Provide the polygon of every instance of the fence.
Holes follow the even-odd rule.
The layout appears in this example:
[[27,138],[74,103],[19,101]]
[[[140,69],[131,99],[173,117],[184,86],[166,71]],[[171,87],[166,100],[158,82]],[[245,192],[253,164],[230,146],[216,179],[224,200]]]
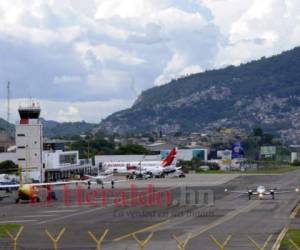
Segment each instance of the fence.
[[[103,250],[103,244],[109,233],[109,229],[104,230],[101,234],[97,236],[96,234],[90,231],[87,232],[87,236],[91,241],[94,245],[94,247],[88,247],[83,249],[82,247],[76,248],[76,246],[71,248],[59,247],[59,243],[66,233],[66,229],[62,228],[59,233],[55,235],[46,229],[44,233],[46,238],[51,242],[53,250],[82,249],[80,250],[89,249]],[[7,236],[10,240],[10,242],[6,242],[6,244],[0,243],[0,249],[11,249],[15,250],[28,249],[18,245],[18,242],[22,233],[24,229],[24,226],[21,226],[13,236],[13,233],[6,229],[4,230]],[[153,238],[155,232],[151,232],[142,240],[137,233],[133,233],[130,235],[132,239],[140,250],[145,250],[147,246]],[[218,250],[225,250],[228,245],[234,236],[228,235],[223,243],[220,239],[217,239],[213,234],[208,237]],[[250,236],[248,236],[249,245],[258,250],[266,250],[270,243],[274,235],[269,235],[263,244],[258,243],[255,239]],[[175,241],[176,245],[179,250],[185,250],[190,242],[194,237],[190,232],[185,239],[179,239],[176,235],[172,235],[173,240]],[[270,249],[274,250],[278,250],[280,246],[280,243],[283,237],[282,238],[280,234],[272,248]],[[296,250],[300,250],[300,246],[297,245],[292,239],[288,238],[288,240],[294,248]],[[41,249],[41,248],[35,248],[36,249]],[[42,248],[43,249],[46,250],[46,248]],[[33,250],[33,248],[29,248]]]

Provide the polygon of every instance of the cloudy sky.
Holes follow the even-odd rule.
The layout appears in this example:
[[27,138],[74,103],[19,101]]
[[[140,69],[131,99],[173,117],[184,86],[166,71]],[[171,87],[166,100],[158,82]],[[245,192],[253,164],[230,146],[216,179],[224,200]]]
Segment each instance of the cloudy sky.
[[235,64],[278,53],[300,45],[300,0],[295,0],[81,0],[0,0],[0,95],[1,99],[0,116],[5,118],[6,81],[11,81],[11,91],[12,121],[17,120],[16,107],[30,97],[40,100],[43,118],[63,121],[85,120],[91,122],[98,122],[114,111],[130,107],[141,91],[156,85],[165,84],[173,78],[209,69],[222,67],[229,64]]

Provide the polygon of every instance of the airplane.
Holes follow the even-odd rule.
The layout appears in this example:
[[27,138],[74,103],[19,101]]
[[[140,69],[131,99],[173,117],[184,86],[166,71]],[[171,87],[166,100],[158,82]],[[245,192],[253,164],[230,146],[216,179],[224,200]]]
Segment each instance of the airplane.
[[[45,188],[49,189],[53,186],[60,186],[74,184],[80,183],[85,181],[70,181],[58,182],[38,183],[29,183],[23,184],[21,175],[20,177],[20,181],[21,180],[19,184],[0,184],[0,189],[11,189],[15,188],[18,190],[18,194],[16,199],[16,203],[18,203],[22,200],[28,201],[39,202],[40,202],[40,198],[38,195],[38,188]],[[0,197],[3,198],[9,198],[6,196],[4,197]],[[48,195],[47,199],[49,199],[49,192]]]
[[112,179],[108,181],[104,181],[104,180],[110,178],[108,177],[113,177],[113,174],[107,174],[103,175],[96,175],[98,176],[85,175],[86,178],[89,178],[85,181],[88,185],[88,189],[90,189],[90,186],[92,182],[96,183],[97,185],[101,185],[103,189],[105,184],[111,184],[111,187],[114,188],[114,184],[117,183],[127,181],[125,180],[121,180],[117,179],[117,180],[112,178]]
[[17,176],[13,175],[4,174],[0,174],[0,185],[3,184],[1,185],[8,184],[16,184],[17,182],[17,178],[18,180]]
[[150,173],[153,175],[161,175],[166,172],[173,172],[177,169],[174,165],[173,167],[172,164],[175,158],[176,158],[177,152],[176,148],[173,148],[168,155],[163,161],[147,161],[125,162],[107,162],[103,164],[106,169],[104,172],[105,174],[118,173],[124,173],[128,174],[139,173],[139,174]]
[[[256,190],[248,189],[248,191],[232,191],[227,189],[227,188],[223,191],[227,192],[244,194],[248,194],[248,199],[251,200],[252,196],[252,195],[256,195],[259,199],[261,199],[266,195],[271,195],[271,196],[274,201],[275,197],[275,194],[277,194],[293,192],[294,191],[289,190],[283,191],[277,191],[277,189],[271,189],[267,190],[267,189],[265,186],[261,185],[257,187]],[[299,189],[297,188],[294,190],[297,192],[299,192]]]
[[[16,176],[12,175],[4,174],[0,174],[0,186],[6,185],[13,185],[18,183],[17,180]],[[13,188],[2,188],[0,187],[0,191],[3,190],[5,190],[6,193],[10,193],[11,192]],[[6,198],[9,198],[9,195],[4,195],[6,196],[0,196],[0,201],[2,201]]]
[[109,183],[108,181],[104,182],[105,179],[109,179],[108,178],[113,176],[112,172],[111,174],[99,175],[95,176],[87,175],[83,175],[88,178],[87,182],[89,183],[91,180],[95,182],[96,184],[101,185],[103,186],[105,183]]
[[2,201],[6,198],[9,198],[9,196],[0,196],[0,201]]

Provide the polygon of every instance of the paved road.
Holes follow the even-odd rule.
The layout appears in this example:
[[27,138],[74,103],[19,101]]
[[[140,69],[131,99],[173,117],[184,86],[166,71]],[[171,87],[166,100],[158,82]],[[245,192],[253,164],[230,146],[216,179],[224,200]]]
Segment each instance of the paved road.
[[[259,185],[283,189],[290,189],[299,186],[300,176],[300,170],[281,175],[225,176],[227,175],[202,176],[192,175],[184,180],[180,180],[182,186],[191,185],[185,190],[175,186],[179,181],[169,179],[163,180],[155,180],[154,188],[161,191],[162,207],[156,205],[148,207],[138,205],[145,200],[153,201],[147,193],[138,197],[134,206],[130,207],[130,195],[132,191],[123,184],[115,190],[113,194],[107,195],[107,206],[103,206],[103,196],[99,196],[95,199],[96,205],[87,204],[86,193],[78,205],[78,196],[74,189],[70,190],[68,207],[63,201],[63,192],[58,192],[59,201],[52,203],[48,208],[44,202],[36,206],[25,204],[17,205],[4,202],[0,205],[0,223],[16,223],[26,225],[20,239],[20,246],[24,249],[51,249],[51,244],[44,232],[46,228],[55,235],[61,228],[66,227],[67,231],[59,243],[60,249],[95,249],[95,245],[87,233],[88,229],[98,236],[108,227],[109,231],[103,249],[139,249],[130,234],[136,231],[141,239],[146,238],[150,231],[155,233],[146,249],[173,249],[177,249],[175,241],[170,235],[175,234],[181,239],[186,238],[188,234],[192,232],[192,238],[186,249],[199,249],[203,250],[217,249],[208,236],[213,235],[222,242],[229,234],[233,236],[226,249],[254,249],[247,237],[249,235],[260,243],[266,240],[270,233],[274,235],[270,245],[272,245],[282,228],[289,223],[289,215],[299,199],[299,194],[291,193],[278,195],[274,201],[267,197],[263,200],[248,200],[247,196],[232,193],[228,194],[223,191],[225,187],[236,190],[242,190],[248,187],[255,187]],[[147,192],[149,181],[134,182],[137,187],[136,193]],[[127,206],[116,207],[115,201],[119,204],[127,201]],[[8,239],[4,238],[0,242],[3,246],[8,243]],[[170,198],[171,204],[168,208],[164,202]],[[199,194],[198,199],[194,199],[193,192]],[[160,185],[155,185],[159,181]]]

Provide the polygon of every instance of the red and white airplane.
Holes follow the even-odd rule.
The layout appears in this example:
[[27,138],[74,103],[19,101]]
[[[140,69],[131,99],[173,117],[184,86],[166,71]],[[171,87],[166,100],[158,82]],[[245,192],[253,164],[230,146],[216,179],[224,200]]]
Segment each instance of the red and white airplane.
[[145,161],[123,162],[107,162],[103,163],[104,169],[105,167],[105,174],[118,173],[151,173],[155,175],[161,174],[165,172],[175,172],[175,171],[180,169],[181,168],[176,168],[176,162],[173,161],[176,159],[177,152],[176,148],[173,148],[165,159],[161,161]]

